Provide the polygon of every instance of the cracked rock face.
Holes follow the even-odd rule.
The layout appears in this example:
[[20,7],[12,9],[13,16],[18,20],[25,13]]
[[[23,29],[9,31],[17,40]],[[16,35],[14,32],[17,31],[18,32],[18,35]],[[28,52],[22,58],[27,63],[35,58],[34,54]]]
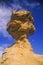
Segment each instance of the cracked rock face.
[[[19,11],[13,11],[12,14],[11,19],[8,23],[7,26],[7,30],[12,37],[16,39],[16,41],[13,45],[8,48],[6,48],[2,55],[2,58],[0,60],[0,65],[43,65],[43,56],[38,55],[34,53],[30,43],[27,38],[29,38],[27,37],[31,35],[35,32],[34,21],[33,17],[32,17],[30,12],[28,11],[22,10],[24,11],[21,10]],[[40,59],[40,60],[39,61],[39,59]]]

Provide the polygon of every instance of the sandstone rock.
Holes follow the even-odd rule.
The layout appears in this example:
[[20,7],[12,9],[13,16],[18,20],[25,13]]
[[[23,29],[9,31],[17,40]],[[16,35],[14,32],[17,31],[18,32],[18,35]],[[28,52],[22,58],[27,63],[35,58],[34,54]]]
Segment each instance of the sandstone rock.
[[43,55],[35,54],[34,55],[36,59],[40,65],[43,65]]
[[19,12],[13,11],[11,19],[8,23],[8,28],[7,29],[10,34],[16,39],[19,39],[20,37],[25,35],[27,37],[32,34],[34,33],[35,29],[34,25],[32,24],[34,24],[34,20],[32,16],[31,17],[31,13],[27,11],[17,11]]
[[34,53],[30,43],[28,40],[28,36],[29,36],[35,32],[34,21],[33,17],[32,17],[30,12],[28,11],[23,11],[19,10],[21,11],[13,11],[12,14],[11,19],[8,23],[7,27],[7,31],[8,31],[11,36],[12,34],[12,37],[16,39],[16,41],[13,45],[8,48],[6,48],[2,55],[2,58],[0,60],[0,65],[43,65],[43,57],[42,59],[43,56],[40,56]]

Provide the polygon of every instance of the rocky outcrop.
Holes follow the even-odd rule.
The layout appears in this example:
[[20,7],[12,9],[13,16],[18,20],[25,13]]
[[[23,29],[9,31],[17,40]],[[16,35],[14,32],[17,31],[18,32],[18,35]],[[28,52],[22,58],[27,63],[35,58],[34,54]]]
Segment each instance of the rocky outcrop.
[[[25,10],[21,11],[13,11],[12,14],[11,19],[8,23],[7,26],[7,30],[12,37],[16,39],[16,41],[13,45],[8,48],[7,47],[3,53],[2,58],[0,60],[0,65],[43,65],[43,57],[42,59],[43,56],[39,56],[35,54],[34,53],[29,41],[28,40],[28,36],[32,35],[35,31],[34,22],[34,21],[33,17],[32,17],[30,12],[28,11],[23,11]],[[39,59],[40,59],[40,60],[39,61]]]

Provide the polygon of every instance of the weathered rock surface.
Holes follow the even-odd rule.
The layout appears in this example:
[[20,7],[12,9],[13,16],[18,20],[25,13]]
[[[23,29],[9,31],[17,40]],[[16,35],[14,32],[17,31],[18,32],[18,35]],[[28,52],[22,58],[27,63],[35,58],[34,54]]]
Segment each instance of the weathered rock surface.
[[8,23],[7,28],[7,32],[8,30],[9,34],[13,35],[11,36],[16,39],[16,41],[13,45],[8,48],[7,47],[3,53],[2,58],[0,60],[0,65],[43,65],[43,56],[38,55],[34,53],[29,41],[28,41],[27,37],[28,39],[28,35],[29,36],[35,32],[34,21],[33,17],[32,17],[30,12],[28,11],[17,11],[19,12],[13,11],[11,19]]

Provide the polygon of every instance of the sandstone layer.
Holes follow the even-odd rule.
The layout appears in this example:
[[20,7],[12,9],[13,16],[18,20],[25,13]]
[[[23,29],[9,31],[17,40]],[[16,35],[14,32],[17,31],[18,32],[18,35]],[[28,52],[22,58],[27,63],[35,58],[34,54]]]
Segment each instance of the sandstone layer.
[[0,65],[43,65],[43,56],[39,55],[34,53],[30,43],[28,40],[28,36],[32,35],[35,31],[34,20],[30,12],[28,11],[22,10],[24,11],[20,10],[22,11],[13,11],[12,14],[11,19],[8,23],[7,26],[7,30],[12,37],[16,39],[16,41],[17,42],[13,43],[13,45],[8,48],[6,48],[2,55],[2,58],[0,60]]

